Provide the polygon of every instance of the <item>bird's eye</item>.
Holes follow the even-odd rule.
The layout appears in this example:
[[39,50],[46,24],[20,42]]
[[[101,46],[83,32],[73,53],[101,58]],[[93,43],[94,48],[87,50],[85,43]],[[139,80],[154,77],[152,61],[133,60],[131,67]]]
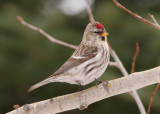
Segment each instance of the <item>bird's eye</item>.
[[100,35],[102,32],[100,31],[95,31],[93,32]]

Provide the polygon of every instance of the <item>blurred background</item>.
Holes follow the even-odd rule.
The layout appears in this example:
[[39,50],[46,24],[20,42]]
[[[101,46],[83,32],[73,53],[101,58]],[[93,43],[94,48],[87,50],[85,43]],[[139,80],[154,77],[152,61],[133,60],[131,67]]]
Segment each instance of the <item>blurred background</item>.
[[[45,37],[34,31],[20,24],[16,17],[18,15],[22,16],[25,21],[43,29],[45,31],[54,37],[65,42],[77,45],[81,42],[84,30],[89,21],[85,6],[84,0],[13,0],[0,0],[0,113],[4,113],[13,110],[13,105],[18,104],[21,106],[25,104],[47,99],[54,97],[76,92],[79,86],[62,83],[52,83],[37,89],[29,93],[27,91],[30,86],[44,79],[56,71],[70,56],[74,50],[49,42]],[[91,5],[95,19],[103,24],[109,34],[108,39],[111,45],[118,55],[128,72],[130,72],[132,60],[135,52],[135,45],[137,41],[140,46],[140,52],[137,59],[135,71],[137,72],[149,69],[160,65],[160,31],[136,19],[120,9],[116,7],[112,0],[91,0]],[[82,111],[78,110],[78,109],[66,112],[63,114],[102,114],[106,113],[111,114],[138,114],[139,112],[135,102],[128,93],[116,96],[94,103],[86,109]],[[148,13],[153,14],[160,24],[160,0],[120,0],[118,1],[132,11],[137,13],[148,20],[153,21],[148,17]],[[151,95],[157,85],[153,85],[148,87],[138,90],[139,95],[147,110]],[[99,80],[111,80],[122,76],[121,72],[117,69],[110,66]],[[151,114],[160,114],[160,91],[158,91],[155,97],[151,110]],[[95,82],[94,82],[84,87],[88,88],[95,85]]]

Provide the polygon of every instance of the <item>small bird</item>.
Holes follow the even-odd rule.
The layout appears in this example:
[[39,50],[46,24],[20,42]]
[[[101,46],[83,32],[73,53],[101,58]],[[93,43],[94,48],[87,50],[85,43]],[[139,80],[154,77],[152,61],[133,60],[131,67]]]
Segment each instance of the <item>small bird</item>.
[[75,84],[83,86],[88,84],[92,82],[101,76],[104,72],[108,65],[110,57],[108,44],[107,43],[107,37],[108,33],[106,31],[104,27],[101,23],[94,21],[95,22],[90,22],[87,26],[84,32],[83,38],[80,44],[69,59],[53,74],[44,80],[30,87],[31,88],[27,91],[31,91],[44,85],[53,82],[64,82],[72,84]]

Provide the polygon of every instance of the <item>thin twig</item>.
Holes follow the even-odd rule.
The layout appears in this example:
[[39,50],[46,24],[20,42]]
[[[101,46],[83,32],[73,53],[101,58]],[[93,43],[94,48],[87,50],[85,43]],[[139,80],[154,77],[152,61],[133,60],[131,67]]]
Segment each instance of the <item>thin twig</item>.
[[131,73],[133,73],[135,71],[135,67],[136,59],[138,55],[139,51],[139,45],[136,41],[136,50],[135,54],[133,58],[131,69]]
[[56,39],[51,36],[45,32],[41,29],[30,24],[29,24],[23,20],[23,18],[19,16],[17,16],[17,18],[20,22],[22,24],[33,30],[37,31],[38,32],[44,36],[50,41],[54,43],[62,45],[73,49],[76,49],[77,46],[66,43]]
[[160,88],[160,83],[158,84],[157,85],[157,86],[154,92],[151,97],[149,105],[147,112],[147,114],[151,113],[150,112],[151,106],[155,96],[157,91],[158,91],[159,86]]
[[153,15],[149,14],[148,15],[151,19],[152,17],[152,19],[157,26],[159,26],[159,25],[155,19]]
[[147,20],[143,18],[137,14],[132,12],[120,4],[120,3],[115,0],[112,1],[118,6],[116,7],[118,7],[122,9],[136,18],[150,25],[151,26],[152,26],[158,29],[159,30],[160,30],[160,26],[158,26],[158,25]]
[[93,17],[91,9],[89,5],[89,0],[85,0],[86,3],[86,7],[88,12],[90,22],[95,22],[94,17]]

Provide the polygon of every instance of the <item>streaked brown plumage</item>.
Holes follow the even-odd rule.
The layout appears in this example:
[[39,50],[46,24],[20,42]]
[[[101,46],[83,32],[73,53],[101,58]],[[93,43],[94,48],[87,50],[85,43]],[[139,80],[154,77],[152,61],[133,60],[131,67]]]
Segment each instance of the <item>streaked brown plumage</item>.
[[64,82],[72,84],[76,84],[85,85],[92,82],[93,81],[101,76],[104,72],[108,65],[110,56],[109,55],[109,51],[107,43],[107,38],[106,36],[107,34],[103,26],[103,25],[98,22],[93,22],[95,23],[90,23],[88,24],[84,33],[82,41],[78,47],[74,52],[70,58],[53,74],[46,79],[42,81],[37,84],[34,85],[27,91],[31,91],[39,87],[49,83],[52,82]]

